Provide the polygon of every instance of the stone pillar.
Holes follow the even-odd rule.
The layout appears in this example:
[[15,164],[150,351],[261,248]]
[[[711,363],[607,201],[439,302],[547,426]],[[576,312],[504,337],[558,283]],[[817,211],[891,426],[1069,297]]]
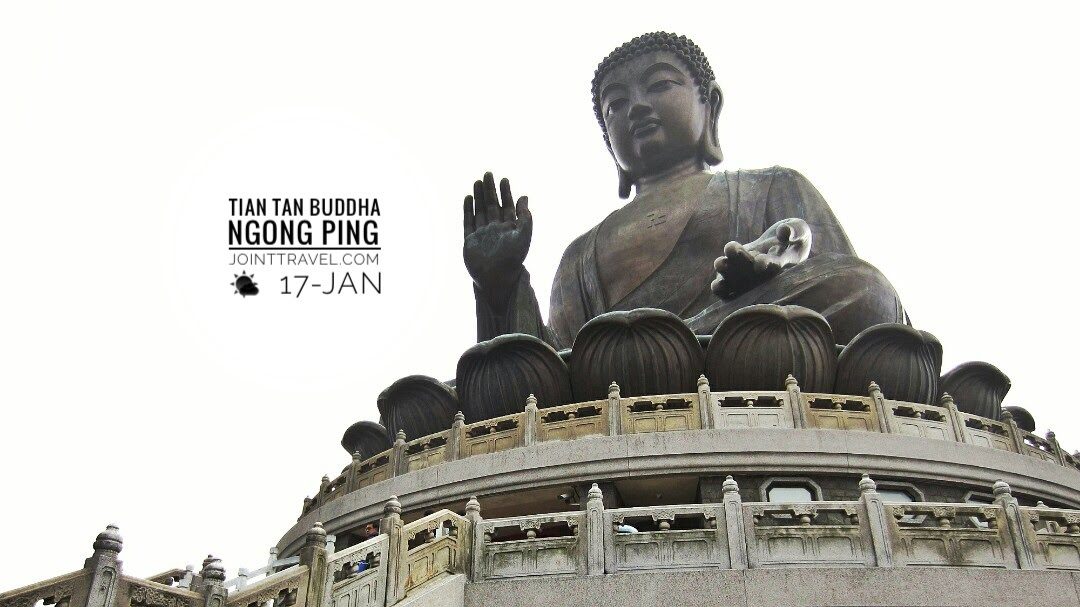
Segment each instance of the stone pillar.
[[450,429],[447,446],[446,457],[446,461],[453,461],[459,459],[460,455],[460,448],[464,435],[465,417],[461,411],[456,411],[453,423]]
[[536,397],[531,393],[526,400],[523,434],[523,446],[531,446],[537,442],[539,417]]
[[622,434],[622,418],[620,389],[617,383],[613,381],[609,386],[608,393],[608,435],[614,436]]
[[893,428],[891,413],[879,385],[872,380],[869,385],[868,393],[873,400],[880,422],[882,432],[891,434],[897,431]]
[[196,591],[203,596],[203,607],[224,607],[227,597],[227,591],[224,586],[225,576],[225,571],[220,559],[209,555],[204,559],[199,576],[200,582]]
[[863,474],[858,486],[860,491],[859,506],[859,512],[860,526],[868,530],[876,567],[893,567],[892,543],[887,511],[883,502],[876,490],[876,484],[867,474]]
[[787,396],[793,419],[793,424],[796,429],[809,427],[801,400],[801,392],[797,380],[793,375],[789,374],[785,381],[785,385],[787,392]]
[[604,554],[605,534],[612,531],[606,528],[604,514],[603,495],[598,485],[594,483],[588,493],[586,513],[586,544],[585,548],[586,560],[586,570],[588,575],[600,575],[604,573]]
[[359,472],[360,464],[362,457],[359,451],[354,451],[351,456],[352,460],[349,467],[346,484],[346,491],[350,492],[357,489],[357,477]]
[[[1048,430],[1046,434],[1046,438],[1053,448],[1053,453],[1060,465],[1067,466],[1067,462],[1065,460],[1065,455],[1056,438],[1056,434],[1051,430]],[[1012,417],[1010,412],[1009,417]]]
[[300,564],[309,566],[308,583],[305,592],[306,599],[305,604],[312,607],[321,607],[323,603],[328,571],[327,533],[320,522],[315,522],[313,526],[305,535],[305,541],[300,551]]
[[963,443],[967,442],[966,426],[960,413],[954,402],[952,397],[947,392],[942,394],[939,405],[948,409],[950,418],[952,421],[957,441]]
[[711,429],[715,427],[715,422],[713,415],[711,393],[711,389],[709,381],[705,375],[701,374],[697,381],[698,402],[701,428],[706,429]]
[[397,476],[403,474],[407,471],[408,464],[405,451],[406,435],[404,430],[398,430],[395,441],[392,446],[389,465],[391,470],[391,476]]
[[1020,569],[1038,569],[1034,558],[1035,548],[1030,542],[1027,534],[1026,523],[1017,501],[1012,495],[1010,485],[999,479],[993,486],[994,503],[1003,508],[1007,524],[1007,531],[1010,536],[1017,560]]
[[1001,420],[1007,427],[1015,451],[1022,454],[1026,454],[1025,444],[1023,436],[1024,431],[1020,429],[1013,418],[1012,413],[1004,409],[1001,416]]
[[87,601],[87,607],[113,607],[118,581],[122,572],[122,563],[118,558],[123,546],[123,542],[116,525],[109,524],[105,531],[98,534],[93,544],[94,551],[93,555],[84,561],[84,568],[92,570]]
[[472,496],[467,503],[465,517],[469,521],[470,533],[468,540],[470,553],[466,563],[467,568],[466,572],[468,580],[472,582],[480,581],[484,577],[483,562],[486,538],[482,528],[483,520],[481,514],[481,508],[476,496]]
[[730,565],[731,569],[748,569],[748,562],[746,534],[741,497],[737,482],[729,474],[722,484],[722,495],[724,514],[724,523],[726,532]]
[[384,515],[380,522],[380,533],[388,535],[386,592],[385,593],[387,607],[395,604],[404,598],[407,575],[407,557],[408,549],[401,516],[401,505],[396,496],[391,496],[384,507]]

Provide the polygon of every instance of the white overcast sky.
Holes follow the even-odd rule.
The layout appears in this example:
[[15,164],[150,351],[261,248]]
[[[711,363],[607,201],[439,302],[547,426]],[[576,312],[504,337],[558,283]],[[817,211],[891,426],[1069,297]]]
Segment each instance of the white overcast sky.
[[[358,3],[6,3],[0,10],[0,309],[0,537],[0,591],[77,569],[106,522],[121,525],[126,573],[147,575],[216,554],[229,568],[258,567],[325,473],[336,474],[349,460],[337,442],[349,423],[376,418],[375,396],[394,379],[414,372],[452,378],[459,353],[475,341],[472,294],[460,256],[460,200],[485,169],[511,178],[516,194],[529,194],[536,233],[527,263],[543,307],[562,248],[618,205],[615,171],[593,116],[588,88],[596,63],[616,45],[644,31],[663,29],[692,36],[710,57],[726,100],[719,124],[727,169],[789,166],[805,174],[828,200],[862,256],[891,278],[916,326],[940,337],[947,369],[966,360],[992,361],[1013,379],[1007,403],[1024,405],[1071,450],[1080,447],[1075,381],[1079,329],[1074,321],[1079,121],[1077,3],[679,3],[510,5]],[[232,293],[225,238],[229,196],[378,196],[383,214],[383,296],[292,299],[276,294],[280,271],[256,272],[264,293],[246,301]]]

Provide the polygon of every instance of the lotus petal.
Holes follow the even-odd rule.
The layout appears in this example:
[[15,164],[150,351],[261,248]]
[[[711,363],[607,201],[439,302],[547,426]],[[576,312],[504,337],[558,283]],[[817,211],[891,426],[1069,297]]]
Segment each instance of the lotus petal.
[[1011,387],[1011,380],[994,365],[985,362],[975,361],[960,364],[940,378],[940,390],[951,395],[958,409],[963,412],[996,420],[1000,418],[1002,401]]
[[345,432],[341,440],[342,447],[350,454],[359,452],[361,459],[367,459],[390,448],[393,444],[386,428],[377,423],[369,421],[360,421],[350,426]]
[[857,334],[839,355],[837,366],[837,375],[834,389],[838,394],[867,395],[870,382],[878,383],[886,398],[916,403],[935,404],[942,359],[942,348],[940,342],[931,334],[900,323],[886,323],[870,327]]
[[1024,408],[1019,406],[1012,405],[1003,407],[1003,412],[1009,412],[1012,416],[1018,427],[1029,432],[1034,432],[1036,427],[1035,421],[1031,413]]
[[417,438],[449,429],[453,422],[454,415],[459,409],[457,394],[454,389],[431,377],[422,375],[412,375],[395,381],[378,396],[377,404],[381,417],[380,421],[386,426],[391,437],[397,436],[399,430],[404,431],[409,439]]
[[553,348],[538,338],[522,334],[507,334],[475,345],[462,355],[457,366],[456,387],[466,421],[470,423],[523,411],[527,397],[534,393],[541,408],[568,404],[572,399],[569,372],[566,365]]
[[696,391],[696,381],[704,366],[704,356],[697,338],[689,327],[677,316],[664,310],[644,308],[635,310],[611,312],[595,317],[584,325],[576,337],[570,357],[570,372],[575,396],[579,401],[606,398],[609,384],[614,381],[619,384],[622,394],[635,396]]
[[716,329],[709,344],[705,359],[706,374],[714,390],[783,390],[787,376],[791,374],[798,380],[802,389],[811,392],[832,392],[836,374],[837,352],[832,331],[825,318],[812,310],[798,306],[781,306],[770,304],[760,304],[744,308],[728,316]]

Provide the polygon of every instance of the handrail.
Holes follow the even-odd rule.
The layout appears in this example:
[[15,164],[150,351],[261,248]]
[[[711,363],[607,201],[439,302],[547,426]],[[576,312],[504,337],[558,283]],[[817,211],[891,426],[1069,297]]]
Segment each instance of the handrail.
[[[340,495],[398,475],[470,456],[473,452],[490,453],[552,440],[573,440],[597,435],[738,427],[806,428],[903,434],[964,443],[1022,454],[1080,471],[1080,458],[1063,451],[1051,432],[1046,439],[1020,429],[1012,419],[994,420],[959,411],[951,397],[945,394],[938,406],[886,399],[876,384],[871,384],[868,396],[800,392],[796,381],[789,377],[785,390],[763,390],[712,392],[704,375],[698,381],[698,392],[624,397],[613,382],[607,400],[593,400],[541,409],[531,396],[521,412],[468,424],[459,416],[450,429],[406,441],[399,438],[391,449],[350,465],[340,477],[322,482],[315,498],[306,498],[302,514],[308,513]],[[693,400],[681,415],[658,414],[654,411],[632,412],[627,409],[640,402],[664,403],[674,399]],[[600,414],[581,419],[551,420],[560,415],[595,406]],[[447,445],[419,452],[420,457],[410,456],[408,449],[445,439]],[[501,431],[496,441],[476,440]],[[513,423],[516,427],[495,431],[499,426]],[[385,470],[381,478],[370,471]],[[340,483],[345,474],[351,479],[349,483]]]

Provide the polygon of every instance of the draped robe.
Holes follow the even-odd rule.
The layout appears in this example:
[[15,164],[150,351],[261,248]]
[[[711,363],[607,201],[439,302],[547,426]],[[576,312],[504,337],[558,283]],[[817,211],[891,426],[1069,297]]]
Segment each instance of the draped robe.
[[[823,314],[832,326],[837,343],[846,343],[861,330],[881,322],[905,322],[903,309],[893,287],[874,267],[858,259],[848,238],[827,203],[805,177],[789,168],[775,168],[714,173],[695,205],[693,213],[671,250],[646,252],[665,257],[649,275],[637,277],[638,285],[618,301],[606,302],[597,255],[599,225],[574,240],[565,251],[555,277],[550,300],[550,326],[544,325],[527,273],[523,268],[504,310],[493,310],[484,294],[477,290],[478,339],[482,340],[506,333],[526,333],[542,337],[556,347],[569,347],[580,328],[592,318],[606,312],[648,307],[665,309],[685,319],[697,334],[711,334],[717,324],[737,309],[760,302],[803,306]],[[789,218],[805,219],[813,236],[809,258],[732,299],[722,300],[709,289],[715,274],[713,264],[728,241],[750,243],[776,222]]]

